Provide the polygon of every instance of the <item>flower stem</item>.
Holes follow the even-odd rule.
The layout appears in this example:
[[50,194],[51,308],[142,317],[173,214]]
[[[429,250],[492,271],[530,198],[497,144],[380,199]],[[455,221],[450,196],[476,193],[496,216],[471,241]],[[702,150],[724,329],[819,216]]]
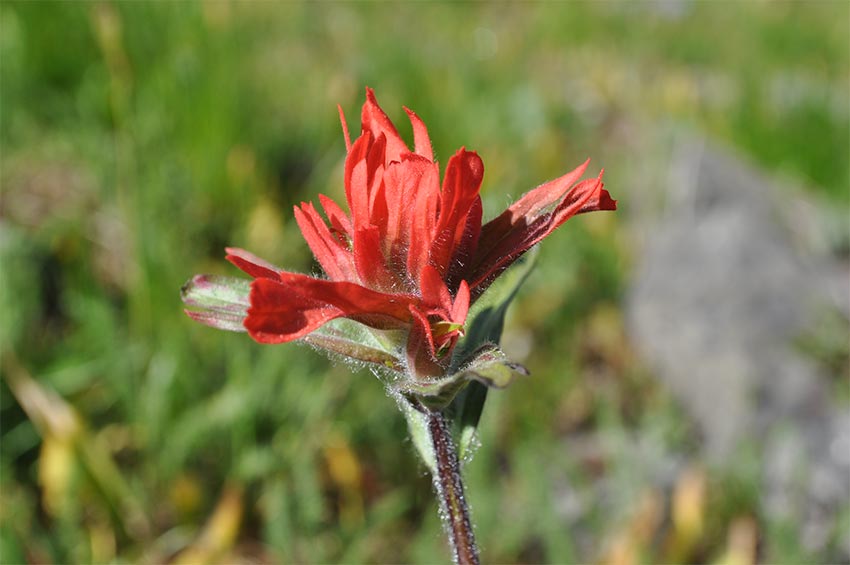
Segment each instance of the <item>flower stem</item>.
[[454,562],[458,565],[479,565],[478,551],[475,541],[467,503],[465,498],[458,455],[445,418],[442,413],[435,411],[428,415],[428,427],[436,458],[437,466],[433,479],[436,493],[440,503],[440,512],[453,554]]

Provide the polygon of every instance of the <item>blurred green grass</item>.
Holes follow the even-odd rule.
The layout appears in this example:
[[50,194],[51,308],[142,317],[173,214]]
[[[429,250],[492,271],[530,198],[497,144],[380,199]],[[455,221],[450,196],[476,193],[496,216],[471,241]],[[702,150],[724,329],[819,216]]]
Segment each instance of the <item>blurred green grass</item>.
[[[238,245],[296,271],[315,268],[291,217],[290,206],[324,192],[340,199],[343,150],[335,104],[355,121],[366,85],[374,87],[384,108],[400,123],[403,103],[424,117],[442,160],[462,144],[480,152],[487,168],[484,191],[491,216],[513,197],[592,156],[626,210],[630,205],[629,178],[642,165],[629,128],[689,127],[737,147],[766,168],[796,179],[826,202],[848,206],[848,9],[842,3],[562,3],[514,4],[89,3],[9,2],[0,3],[0,181],[3,197],[0,237],[3,371],[0,460],[1,562],[203,561],[318,562],[427,562],[447,558],[427,478],[406,438],[404,422],[376,380],[297,346],[269,347],[190,323],[181,313],[178,289],[194,272],[233,272],[222,259],[224,245]],[[757,474],[745,454],[722,469],[703,469],[689,422],[629,350],[618,305],[625,290],[629,253],[618,216],[574,219],[543,246],[538,269],[512,310],[505,345],[525,354],[534,377],[490,398],[481,431],[482,447],[465,469],[483,555],[487,562],[557,562],[630,557],[645,561],[733,559],[727,538],[759,515]],[[678,480],[674,492],[697,518],[661,525],[668,496],[652,486],[653,467],[626,448],[635,433],[693,464],[692,481]],[[767,562],[820,561],[775,524],[758,524],[760,557]],[[36,410],[66,406],[75,416],[37,427]],[[589,430],[605,445],[577,441]],[[593,486],[603,479],[612,486],[601,496]]]

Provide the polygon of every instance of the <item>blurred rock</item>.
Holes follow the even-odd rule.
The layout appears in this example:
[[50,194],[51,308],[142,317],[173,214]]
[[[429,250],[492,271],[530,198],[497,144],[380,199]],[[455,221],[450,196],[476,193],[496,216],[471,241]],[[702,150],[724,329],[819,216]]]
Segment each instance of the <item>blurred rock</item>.
[[793,516],[805,523],[803,535],[807,544],[822,548],[835,520],[822,520],[846,506],[850,489],[848,454],[850,429],[846,406],[838,406],[831,396],[836,383],[794,345],[825,310],[850,313],[850,278],[847,266],[818,245],[816,208],[782,186],[774,185],[738,159],[698,141],[689,141],[676,148],[662,216],[638,228],[648,234],[639,253],[627,307],[629,331],[636,346],[682,403],[702,434],[706,457],[720,463],[745,442],[762,447],[765,506],[774,517]]

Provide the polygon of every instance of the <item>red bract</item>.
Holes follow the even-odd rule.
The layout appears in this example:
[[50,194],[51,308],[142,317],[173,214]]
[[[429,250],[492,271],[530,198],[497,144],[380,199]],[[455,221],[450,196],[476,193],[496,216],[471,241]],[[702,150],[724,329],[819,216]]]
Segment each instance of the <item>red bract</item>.
[[579,182],[588,162],[567,174],[530,191],[493,220],[482,226],[482,205],[479,191],[485,170],[478,154],[461,148],[448,160],[442,184],[426,127],[416,114],[405,108],[412,125],[415,150],[410,150],[378,103],[369,88],[361,117],[361,135],[352,143],[340,108],[347,150],[344,181],[349,215],[330,199],[320,194],[320,203],[327,221],[311,203],[302,203],[293,210],[301,232],[327,277],[323,279],[282,271],[241,249],[228,249],[227,259],[254,278],[244,326],[254,339],[263,343],[282,343],[304,337],[331,320],[343,316],[377,329],[407,329],[407,361],[414,375],[437,375],[462,331],[470,303],[479,297],[495,278],[524,253],[575,214],[597,210],[613,210],[617,206],[603,186],[601,176]]

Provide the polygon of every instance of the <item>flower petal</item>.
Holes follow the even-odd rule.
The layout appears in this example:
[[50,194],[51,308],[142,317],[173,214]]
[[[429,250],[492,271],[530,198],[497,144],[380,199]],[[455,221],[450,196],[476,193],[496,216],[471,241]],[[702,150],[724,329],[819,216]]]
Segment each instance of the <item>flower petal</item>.
[[430,161],[434,161],[433,151],[430,139],[425,125],[419,117],[411,110],[405,107],[404,109],[408,116],[412,126],[414,137],[414,152],[424,157]]
[[340,317],[346,317],[379,329],[401,328],[409,324],[411,317],[409,306],[418,304],[419,299],[412,295],[381,293],[354,283],[329,281],[292,273],[281,273],[280,282],[269,279],[256,279],[251,285],[250,306],[244,326],[255,340],[264,343],[281,343],[301,338],[331,320]]
[[367,186],[367,178],[365,161],[373,140],[371,133],[366,132],[356,139],[346,157],[344,175],[344,185],[346,198],[351,212],[352,221],[356,224],[356,216],[354,207],[355,195],[366,194],[368,189]]
[[484,171],[483,162],[477,154],[461,148],[448,162],[440,196],[439,218],[436,232],[430,252],[430,261],[444,277],[447,273],[452,259],[466,229],[466,220],[478,197]]
[[470,288],[465,280],[460,283],[457,294],[453,303],[450,315],[451,321],[458,324],[464,324],[468,313],[470,302]]
[[339,105],[337,105],[341,124],[343,131],[346,144],[346,151],[349,152],[351,151],[351,141],[348,127],[342,107]]
[[450,290],[454,292],[458,288],[458,284],[468,270],[476,254],[482,225],[483,208],[480,196],[478,196],[473,203],[466,218],[466,225],[452,255],[445,279]]
[[[576,214],[580,214],[595,211],[613,211],[617,209],[617,201],[612,198],[607,190],[602,185],[597,196],[596,194],[589,199]],[[604,169],[599,173],[599,178],[601,179],[604,173]]]
[[342,210],[336,202],[323,194],[319,194],[319,199],[323,209],[331,224],[331,228],[339,234],[351,239],[353,233],[352,228],[351,221],[347,214]]
[[[352,224],[355,233],[364,226],[369,224],[369,202],[368,165],[366,159],[363,159],[352,167],[349,181],[346,183],[348,204],[351,212]],[[361,138],[355,144],[355,149],[357,144]]]
[[362,123],[362,128],[364,132],[370,132],[376,139],[383,133],[386,137],[386,163],[399,160],[403,154],[410,152],[406,144],[400,136],[392,122],[378,104],[373,91],[370,87],[366,89],[367,99],[362,109],[361,119]]
[[293,207],[296,221],[305,240],[324,271],[330,279],[339,281],[344,280],[356,281],[357,279],[352,256],[349,250],[343,247],[340,241],[332,235],[326,224],[312,204],[302,202],[300,207]]
[[406,351],[408,368],[416,378],[426,378],[440,375],[443,371],[437,358],[436,349],[431,328],[426,315],[411,304],[410,310],[412,317],[412,325],[408,337]]
[[[427,228],[433,221],[439,196],[439,173],[435,164],[423,157],[409,152],[398,162],[391,163],[385,172],[387,216],[384,249],[392,268],[404,271],[407,257],[416,250],[424,246],[414,242],[413,238],[420,237],[430,242],[432,234]],[[411,271],[410,276],[415,279],[418,275],[418,271]]]
[[439,179],[438,166],[433,162],[428,169],[425,178],[420,182],[418,191],[407,200],[409,213],[405,216],[408,228],[406,238],[408,242],[406,267],[408,278],[412,281],[418,280],[425,265],[429,263],[430,251],[436,229],[440,202]]
[[584,163],[568,173],[556,179],[549,181],[530,191],[510,206],[496,219],[488,223],[494,229],[501,227],[508,221],[512,224],[521,218],[529,218],[534,217],[540,212],[560,201],[571,188],[584,174],[590,161],[588,158]]
[[432,265],[425,265],[420,276],[419,286],[422,297],[423,307],[429,314],[437,311],[442,312],[444,316],[448,316],[452,309],[452,298],[448,288],[437,270]]
[[370,177],[368,205],[368,221],[370,225],[378,226],[382,226],[386,225],[388,216],[388,208],[386,198],[386,189],[384,175],[385,167],[381,164],[373,171],[370,170]]
[[362,282],[369,287],[391,290],[397,281],[386,265],[386,260],[382,251],[379,229],[375,226],[367,226],[356,233],[354,241],[354,255],[356,267]]
[[263,278],[278,279],[278,273],[283,270],[249,252],[239,248],[231,247],[225,249],[227,254],[225,258],[242,271],[256,278]]
[[526,251],[543,239],[572,216],[586,209],[615,209],[616,204],[604,189],[600,174],[599,178],[582,181],[571,188],[552,212],[534,215],[544,208],[526,201],[521,208],[528,210],[529,214],[510,219],[506,224],[504,219],[511,209],[483,227],[481,237],[482,245],[479,247],[470,279],[473,300],[483,292],[494,278],[509,266]]

